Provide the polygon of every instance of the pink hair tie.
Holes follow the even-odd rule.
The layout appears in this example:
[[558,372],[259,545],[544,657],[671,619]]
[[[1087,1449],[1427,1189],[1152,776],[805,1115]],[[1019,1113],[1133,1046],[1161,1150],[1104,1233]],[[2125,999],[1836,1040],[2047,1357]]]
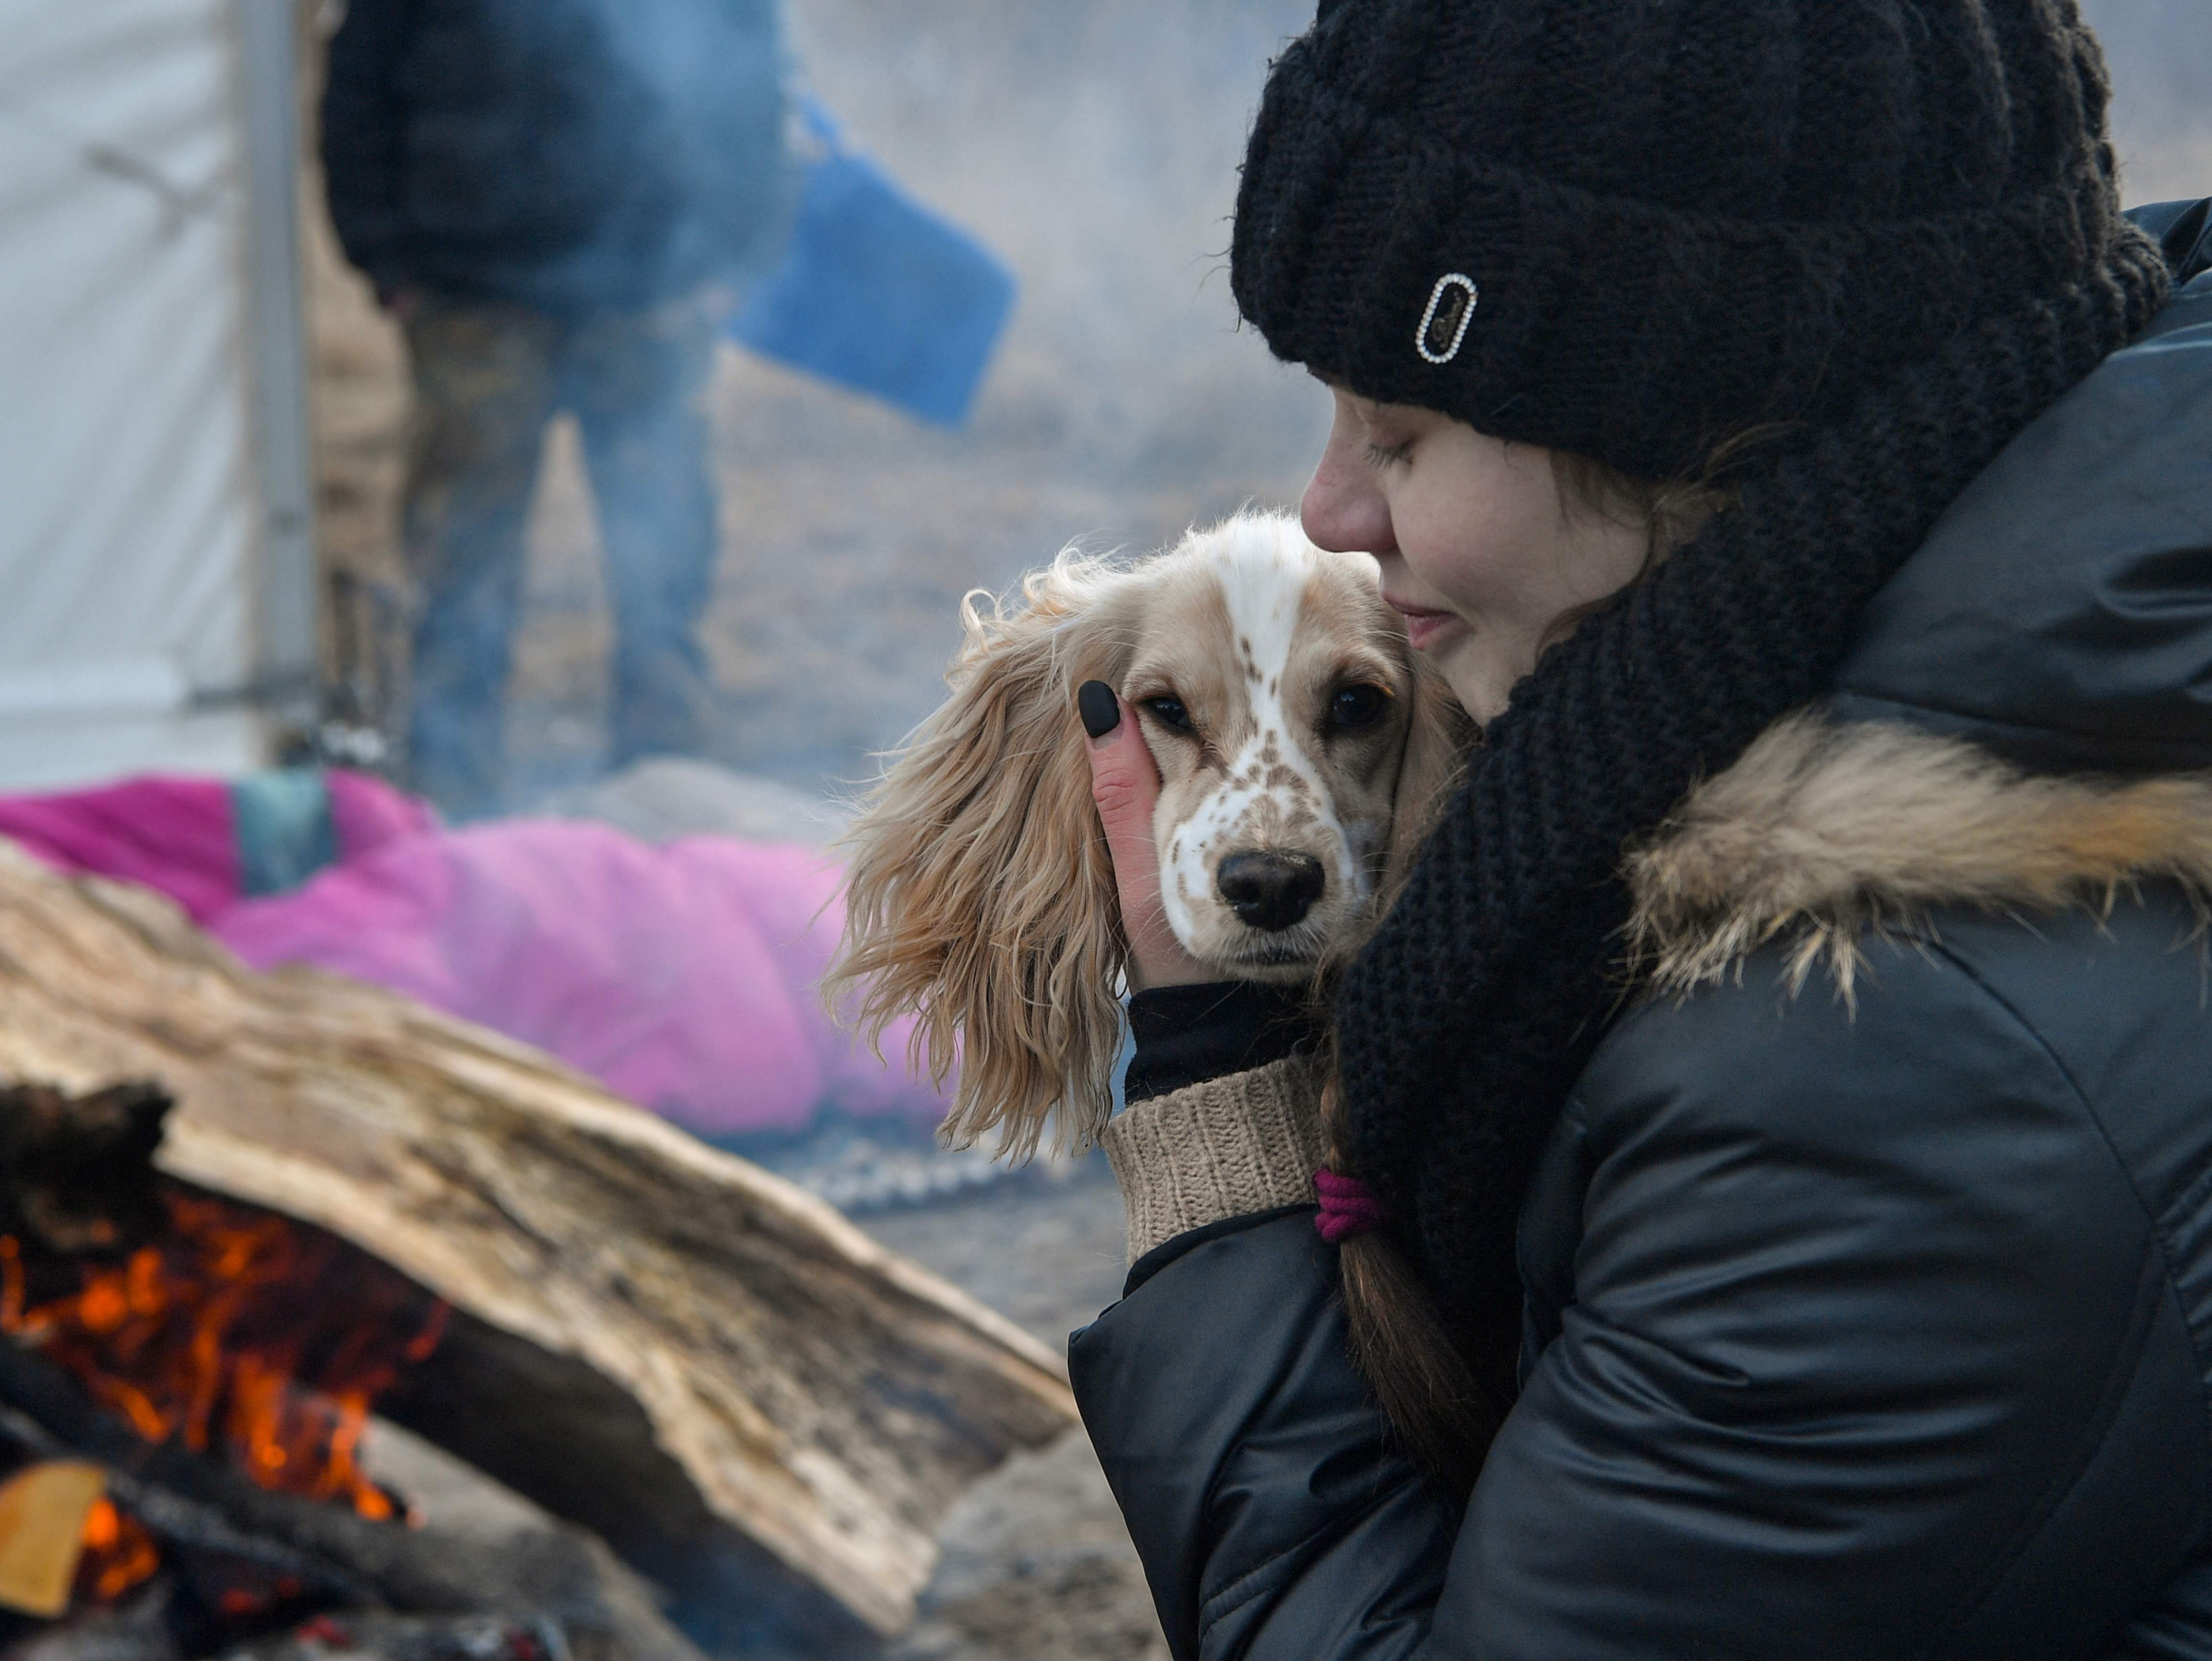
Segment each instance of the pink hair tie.
[[1375,1230],[1386,1220],[1382,1202],[1359,1179],[1322,1169],[1314,1173],[1320,1202],[1320,1211],[1315,1223],[1317,1230],[1327,1243],[1335,1244]]

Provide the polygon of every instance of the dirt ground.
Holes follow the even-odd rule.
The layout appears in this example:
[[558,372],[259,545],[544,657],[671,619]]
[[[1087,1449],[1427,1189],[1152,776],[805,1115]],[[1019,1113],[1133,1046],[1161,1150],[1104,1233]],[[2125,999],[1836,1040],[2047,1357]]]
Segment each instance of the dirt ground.
[[[1077,1430],[1040,1453],[1018,1457],[971,1489],[949,1518],[942,1536],[945,1552],[915,1628],[888,1652],[896,1661],[1164,1661],[1167,1653],[1133,1547],[1087,1439]],[[1124,1273],[1120,1192],[1097,1161],[1067,1182],[1028,1184],[963,1202],[860,1220],[879,1242],[921,1262],[1012,1317],[1054,1348],[1117,1298]]]

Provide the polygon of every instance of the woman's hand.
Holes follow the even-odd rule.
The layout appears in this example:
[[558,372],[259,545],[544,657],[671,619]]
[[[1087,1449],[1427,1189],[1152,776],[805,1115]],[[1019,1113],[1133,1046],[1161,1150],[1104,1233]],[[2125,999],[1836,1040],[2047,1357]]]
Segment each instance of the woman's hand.
[[1159,773],[1139,731],[1135,713],[1105,682],[1085,681],[1077,693],[1079,710],[1087,733],[1094,796],[1115,872],[1123,926],[1129,945],[1128,981],[1132,991],[1215,981],[1222,977],[1184,950],[1164,916],[1152,824],[1160,789]]

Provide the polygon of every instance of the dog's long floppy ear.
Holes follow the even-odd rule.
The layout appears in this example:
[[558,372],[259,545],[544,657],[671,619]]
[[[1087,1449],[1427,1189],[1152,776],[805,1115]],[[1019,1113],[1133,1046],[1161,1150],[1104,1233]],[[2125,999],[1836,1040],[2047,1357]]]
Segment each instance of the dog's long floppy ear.
[[1441,674],[1424,659],[1415,655],[1412,716],[1394,797],[1391,831],[1384,862],[1380,911],[1392,903],[1417,861],[1428,835],[1465,773],[1468,754],[1479,732]]
[[1001,1152],[1018,1159],[1032,1153],[1056,1107],[1062,1146],[1087,1147],[1106,1123],[1121,1025],[1117,992],[1127,960],[1111,864],[1096,812],[1073,691],[1086,678],[1119,684],[1130,652],[1138,585],[1125,570],[1071,551],[1024,582],[1019,600],[963,604],[964,642],[948,676],[951,696],[901,747],[844,843],[852,851],[844,939],[823,993],[871,1043],[897,1017],[916,1016],[909,1061],[943,1084],[957,1065],[957,1089],[942,1134],[959,1147],[997,1129]]

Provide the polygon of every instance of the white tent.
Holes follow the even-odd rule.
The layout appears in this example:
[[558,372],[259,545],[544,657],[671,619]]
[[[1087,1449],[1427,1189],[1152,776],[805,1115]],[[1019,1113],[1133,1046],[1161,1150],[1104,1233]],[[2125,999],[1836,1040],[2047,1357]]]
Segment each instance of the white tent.
[[295,228],[293,0],[0,0],[0,789],[88,782],[145,769],[236,772],[264,760],[274,709],[305,708],[313,688],[315,592],[301,300]]

